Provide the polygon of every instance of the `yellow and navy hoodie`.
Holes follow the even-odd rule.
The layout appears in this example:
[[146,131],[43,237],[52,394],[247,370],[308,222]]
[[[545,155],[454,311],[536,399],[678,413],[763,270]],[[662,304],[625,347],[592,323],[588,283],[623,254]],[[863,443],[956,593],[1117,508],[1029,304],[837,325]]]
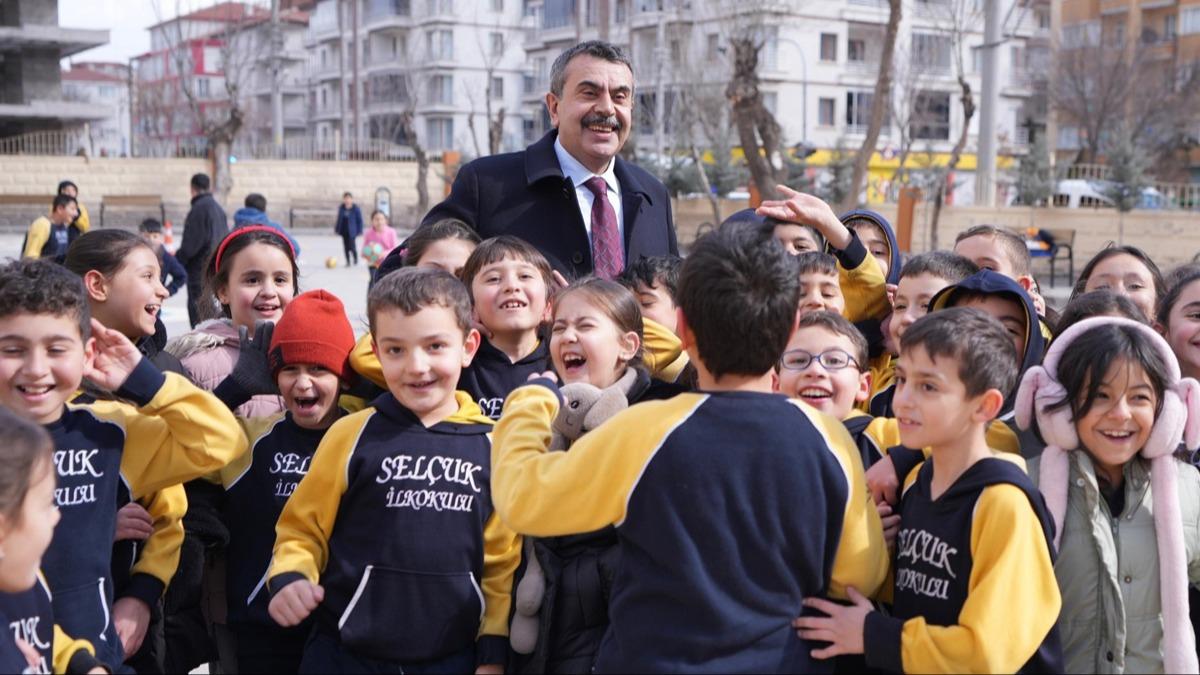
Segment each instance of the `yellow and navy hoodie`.
[[615,526],[621,555],[608,609],[610,625],[599,650],[594,672],[716,672],[759,671],[806,672],[832,668],[810,658],[814,645],[801,640],[789,625],[804,598],[830,594],[844,598],[847,586],[874,593],[884,581],[887,565],[880,521],[866,489],[859,455],[841,423],[783,395],[749,392],[688,393],[632,406],[578,439],[567,453],[546,452],[562,397],[553,381],[541,380],[513,391],[506,403],[493,446],[493,490],[498,512],[519,532],[539,536],[558,536]]
[[[0,673],[85,673],[102,664],[96,659],[94,647],[87,641],[71,639],[55,622],[52,604],[52,595],[40,572],[36,584],[28,590],[17,593],[0,593],[0,623],[5,629],[6,636],[0,638]],[[37,651],[40,659],[36,667],[30,668],[25,657],[16,645],[16,639],[23,640]]]
[[351,654],[402,664],[440,659],[475,647],[477,664],[505,663],[508,651],[508,623],[514,572],[520,561],[521,541],[492,508],[490,422],[465,392],[457,392],[458,411],[448,419],[427,428],[389,393],[377,398],[370,407],[337,421],[326,433],[306,473],[279,518],[273,559],[268,577],[271,593],[302,577],[325,588],[324,600],[314,613],[316,629],[335,637]]
[[899,508],[901,519],[895,546],[892,592],[892,617],[874,611],[867,616],[863,640],[867,665],[895,672],[1063,672],[1063,657],[1056,624],[1062,604],[1053,569],[1053,525],[1041,494],[1015,462],[995,457],[983,459],[971,466],[936,500],[931,495],[934,462],[925,462],[907,477]]
[[513,363],[506,354],[484,337],[470,365],[462,371],[457,388],[471,395],[481,409],[484,415],[493,420],[499,419],[504,400],[512,390],[524,384],[531,374],[544,372],[552,367],[548,340],[541,335],[534,351]]
[[290,497],[308,471],[315,453],[328,429],[306,429],[296,424],[289,411],[269,417],[241,420],[250,444],[250,451],[220,471],[226,491],[224,520],[229,530],[226,573],[227,622],[232,626],[250,624],[282,632],[296,630],[280,628],[268,614],[269,596],[266,585],[278,519]]
[[[969,292],[1003,296],[1014,300],[1022,307],[1025,318],[1025,349],[1023,354],[1018,355],[1021,361],[1017,380],[1017,384],[1029,368],[1040,364],[1043,359],[1046,345],[1041,324],[1032,300],[1026,291],[1016,281],[990,270],[984,269],[958,283],[947,287],[937,293],[930,301],[930,312],[955,306],[963,295]],[[1005,402],[998,419],[1008,425],[1019,440],[1020,452],[1026,459],[1040,455],[1044,445],[1032,430],[1019,430],[1015,422],[1013,409],[1017,391],[1015,386],[1006,396]]]
[[62,627],[70,634],[91,641],[103,663],[116,667],[123,662],[122,649],[110,616],[114,593],[111,570],[119,487],[123,481],[135,499],[219,469],[245,449],[245,439],[232,413],[213,396],[178,375],[161,373],[144,357],[116,395],[138,407],[117,401],[98,401],[85,405],[68,404],[60,420],[46,426],[55,444],[54,459],[57,476],[55,499],[62,516],[41,567],[54,592],[53,607]]
[[855,232],[851,230],[851,241],[844,250],[829,248],[829,252],[838,260],[839,282],[845,301],[844,317],[856,324],[872,320],[877,321],[886,316],[890,309],[886,291],[886,281],[876,260],[867,250]]
[[[883,231],[888,249],[889,269],[885,279],[885,284],[898,285],[902,266],[902,261],[898,243],[893,228],[888,220],[879,213],[865,209],[855,209],[842,214],[838,219],[844,224],[852,220],[867,220]],[[874,316],[856,321],[855,325],[868,340],[870,356],[874,359],[883,355],[884,347],[884,337],[881,327],[881,319],[891,312],[890,303],[881,316]],[[884,291],[886,301],[886,285]],[[868,251],[871,258],[875,257]]]

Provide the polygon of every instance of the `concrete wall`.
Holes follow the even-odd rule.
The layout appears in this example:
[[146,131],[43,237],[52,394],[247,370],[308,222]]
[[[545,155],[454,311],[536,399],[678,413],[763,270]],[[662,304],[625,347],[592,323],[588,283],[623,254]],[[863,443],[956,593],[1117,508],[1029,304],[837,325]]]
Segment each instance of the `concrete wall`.
[[[327,204],[327,225],[332,228],[334,213],[344,191],[350,190],[366,212],[373,208],[375,191],[382,186],[391,190],[392,210],[397,225],[407,225],[414,216],[416,164],[409,162],[352,162],[244,160],[233,165],[234,186],[226,208],[231,216],[249,192],[260,192],[268,198],[268,215],[287,226],[289,207],[296,202]],[[211,165],[204,159],[169,159],[0,156],[0,194],[51,195],[60,180],[71,179],[80,187],[80,201],[87,207],[95,224],[99,226],[101,198],[111,195],[161,195],[167,206],[167,218],[181,225],[190,203],[189,180],[194,173],[211,171]],[[41,211],[39,207],[0,206],[0,228],[23,230]],[[144,217],[157,215],[154,209],[132,208],[112,209],[105,224],[127,227]],[[439,165],[430,170],[430,192],[435,200],[440,196]],[[321,225],[311,212],[294,224],[298,227]]]

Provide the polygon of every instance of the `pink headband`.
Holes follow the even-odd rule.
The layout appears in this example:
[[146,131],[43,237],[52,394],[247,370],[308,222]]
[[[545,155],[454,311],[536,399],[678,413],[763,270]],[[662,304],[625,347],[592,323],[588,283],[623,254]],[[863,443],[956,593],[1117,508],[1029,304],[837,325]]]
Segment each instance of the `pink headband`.
[[221,242],[216,252],[214,259],[214,271],[219,271],[222,255],[229,244],[238,237],[245,234],[255,232],[261,232],[268,233],[276,237],[286,244],[290,256],[294,261],[295,257],[295,250],[288,238],[278,230],[272,227],[263,225],[251,225],[234,229]]

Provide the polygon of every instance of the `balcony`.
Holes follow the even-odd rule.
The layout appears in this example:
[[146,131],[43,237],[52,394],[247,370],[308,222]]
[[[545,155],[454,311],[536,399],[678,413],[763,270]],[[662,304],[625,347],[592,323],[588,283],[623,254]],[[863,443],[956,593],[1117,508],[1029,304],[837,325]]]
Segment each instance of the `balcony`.
[[311,21],[308,28],[305,33],[304,42],[306,46],[312,46],[326,41],[339,39],[340,33],[335,19],[333,22],[325,21],[321,22]]

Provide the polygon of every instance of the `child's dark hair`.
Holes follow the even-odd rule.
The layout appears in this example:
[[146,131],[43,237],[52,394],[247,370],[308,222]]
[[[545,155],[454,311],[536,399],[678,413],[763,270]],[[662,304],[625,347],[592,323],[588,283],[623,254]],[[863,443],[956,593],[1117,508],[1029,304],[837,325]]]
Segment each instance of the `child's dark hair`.
[[480,242],[465,262],[460,274],[460,280],[470,290],[475,277],[488,265],[510,259],[529,264],[537,269],[543,280],[548,292],[554,287],[553,273],[550,264],[541,252],[523,239],[510,235],[501,235]]
[[576,281],[558,292],[554,297],[553,306],[557,308],[563,299],[569,296],[581,296],[590,304],[597,308],[614,323],[620,333],[635,332],[638,338],[639,345],[635,355],[626,365],[636,367],[643,366],[643,319],[638,301],[629,289],[617,282],[594,277],[588,277]]
[[259,193],[249,193],[244,200],[244,206],[247,208],[253,208],[265,212],[267,207],[267,200],[265,196]]
[[1170,314],[1180,299],[1184,290],[1193,283],[1200,280],[1200,265],[1187,265],[1173,271],[1170,275],[1172,283],[1161,301],[1158,309],[1157,320],[1160,325],[1165,328],[1169,325]]
[[796,317],[800,286],[795,262],[770,232],[751,224],[727,221],[717,229],[696,241],[680,272],[678,298],[688,327],[694,335],[699,356],[706,370],[713,376],[736,375],[759,376],[771,371],[786,347]]
[[65,194],[58,194],[52,199],[51,212],[56,211],[61,208],[64,208],[73,203],[77,205],[77,201],[76,198]]
[[957,235],[955,241],[956,245],[966,239],[978,236],[988,236],[993,238],[1000,246],[1005,256],[1012,266],[1014,275],[1019,276],[1030,275],[1032,264],[1028,248],[1022,237],[1011,231],[997,226],[984,224],[971,227]]
[[0,318],[23,313],[71,318],[77,321],[81,337],[85,341],[90,337],[91,327],[90,305],[81,278],[64,267],[47,260],[35,259],[14,260],[0,267]]
[[1118,316],[1149,325],[1150,319],[1126,296],[1105,289],[1085,293],[1071,300],[1063,309],[1055,326],[1054,337],[1061,335],[1066,329],[1082,320],[1102,316]]
[[54,446],[51,437],[43,427],[18,416],[4,408],[0,407],[0,428],[4,429],[5,442],[0,445],[0,464],[5,468],[0,473],[0,513],[10,526],[19,522],[24,501],[31,487],[36,481],[41,471],[53,471],[52,456]]
[[731,215],[723,222],[728,223],[739,223],[762,229],[767,236],[774,237],[774,228],[778,226],[794,226],[803,228],[811,235],[819,251],[825,250],[827,243],[825,237],[814,227],[789,221],[780,220],[758,214],[754,208],[746,208]]
[[64,180],[59,182],[56,190],[56,194],[65,194],[65,189],[72,188],[78,191],[78,187],[73,181],[69,180]]
[[1123,362],[1140,365],[1156,394],[1155,418],[1161,411],[1165,391],[1169,382],[1169,370],[1161,352],[1146,334],[1132,326],[1113,323],[1099,325],[1081,334],[1072,341],[1069,349],[1064,349],[1057,367],[1057,378],[1066,393],[1065,398],[1050,404],[1047,409],[1053,411],[1069,407],[1076,421],[1087,415],[1095,403],[1113,365]]
[[1148,271],[1154,284],[1155,298],[1155,311],[1161,305],[1167,290],[1163,276],[1157,264],[1143,251],[1139,248],[1127,245],[1110,245],[1099,252],[1084,266],[1072,291],[1069,301],[1084,293],[1087,283],[1097,266],[1104,261],[1114,256],[1123,254],[1132,256],[1140,262]]
[[472,328],[472,304],[469,292],[460,280],[443,270],[431,268],[403,268],[377,281],[368,298],[368,320],[372,334],[375,333],[377,316],[380,311],[398,309],[406,315],[412,315],[427,307],[438,306],[450,309],[454,314],[458,326],[466,335]]
[[482,241],[477,232],[464,222],[457,219],[445,219],[420,226],[407,240],[404,255],[404,266],[416,266],[428,248],[436,242],[446,239],[460,239],[479,246]]
[[199,302],[201,314],[209,313],[201,318],[232,317],[228,305],[221,305],[221,314],[212,317],[212,308],[217,306],[217,290],[226,287],[229,282],[229,274],[238,253],[254,244],[261,244],[277,248],[287,256],[291,266],[293,293],[299,293],[299,271],[292,245],[283,233],[269,226],[250,226],[235,229],[225,237],[210,258],[205,268],[204,280],[205,296],[213,300]]
[[163,229],[162,223],[156,219],[152,218],[146,218],[138,226],[139,232],[146,233],[161,233]]
[[383,215],[386,221],[390,224],[390,218],[387,213],[381,210],[377,209],[372,212],[370,219],[373,221],[376,215]]
[[859,329],[841,315],[830,311],[823,310],[808,312],[800,317],[797,330],[816,327],[847,338],[851,341],[853,348],[850,353],[857,363],[860,370],[864,371],[868,369],[869,347],[867,340]]
[[106,277],[111,277],[122,268],[128,255],[137,248],[145,248],[157,257],[157,254],[147,242],[137,235],[126,230],[110,229],[96,229],[82,234],[70,245],[63,263],[68,270],[82,277],[90,271],[96,271]]
[[667,290],[673,302],[677,302],[678,280],[683,261],[681,257],[674,255],[649,256],[642,256],[627,265],[616,281],[636,294],[639,283],[648,288],[659,286]]
[[819,274],[838,276],[837,258],[829,254],[820,252],[803,252],[793,257],[798,275]]
[[900,355],[922,347],[931,359],[945,357],[958,360],[958,377],[963,382],[968,397],[978,396],[991,389],[999,390],[1006,398],[1016,384],[1019,366],[1016,350],[1008,333],[1000,322],[981,310],[964,307],[954,307],[930,313],[920,318],[907,329],[901,338]]
[[979,268],[974,262],[967,258],[949,251],[932,251],[912,256],[903,266],[900,275],[901,279],[914,277],[927,274],[946,281],[952,284],[957,284],[965,279],[978,272]]

